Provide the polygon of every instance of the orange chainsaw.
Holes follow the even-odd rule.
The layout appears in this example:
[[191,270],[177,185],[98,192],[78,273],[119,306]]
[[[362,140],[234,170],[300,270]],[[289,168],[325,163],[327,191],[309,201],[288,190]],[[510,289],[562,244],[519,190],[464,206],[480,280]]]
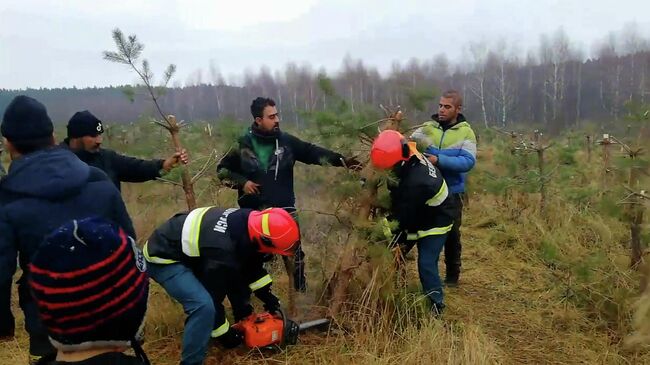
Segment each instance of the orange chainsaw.
[[330,319],[324,318],[306,322],[299,324],[287,318],[282,310],[277,311],[279,312],[273,314],[268,312],[255,313],[235,324],[233,326],[242,333],[245,345],[250,348],[267,348],[280,347],[288,345],[296,345],[299,333],[312,328],[325,327],[329,325]]

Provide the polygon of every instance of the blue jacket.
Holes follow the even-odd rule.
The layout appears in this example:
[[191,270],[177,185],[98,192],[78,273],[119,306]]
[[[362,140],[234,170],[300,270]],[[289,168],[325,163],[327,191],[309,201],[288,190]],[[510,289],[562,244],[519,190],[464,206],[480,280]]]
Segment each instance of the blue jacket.
[[[436,121],[430,121],[425,123],[412,134],[410,138],[417,142],[418,148],[427,154],[438,156],[437,166],[443,175],[451,193],[461,193],[465,191],[465,176],[475,165],[476,158],[477,144],[475,135],[469,124],[465,119],[463,115],[459,114],[457,118],[458,122],[449,128],[445,129]],[[437,114],[432,117],[437,120]]]
[[[18,254],[23,274],[20,282],[25,283],[25,274],[32,257],[46,235],[69,220],[93,216],[104,217],[118,224],[130,235],[135,237],[133,226],[118,190],[101,170],[91,167],[81,161],[71,152],[58,148],[39,151],[23,156],[12,162],[7,175],[0,180],[0,335],[10,333],[13,329],[14,323],[10,308],[10,293],[12,277],[15,272]],[[28,292],[22,287],[19,293],[22,300],[29,300]]]

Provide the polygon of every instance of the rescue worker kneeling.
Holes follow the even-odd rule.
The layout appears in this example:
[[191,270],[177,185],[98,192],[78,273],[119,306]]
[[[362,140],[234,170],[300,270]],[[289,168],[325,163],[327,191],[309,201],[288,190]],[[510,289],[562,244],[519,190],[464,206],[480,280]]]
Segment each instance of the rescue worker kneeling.
[[263,267],[263,263],[270,253],[291,256],[300,237],[297,223],[284,209],[276,208],[259,211],[248,209],[206,207],[175,215],[155,231],[144,245],[143,252],[149,264],[149,274],[157,282],[176,300],[182,305],[187,316],[184,329],[181,364],[203,364],[211,336],[224,347],[233,348],[242,343],[241,334],[231,326],[225,315],[222,302],[227,294],[232,307],[236,323],[253,313],[249,302],[251,291],[264,303],[264,308],[270,312],[278,311],[280,304],[278,298],[271,293],[272,279]]
[[[447,235],[453,224],[453,211],[447,198],[448,194],[447,186],[439,170],[426,158],[417,151],[414,142],[409,143],[398,131],[387,130],[380,133],[373,143],[371,150],[371,161],[377,169],[392,169],[398,181],[389,180],[388,185],[391,198],[391,214],[399,222],[397,234],[406,238],[405,249],[409,249],[416,244],[418,248],[418,270],[421,283],[426,296],[430,299],[434,315],[440,315],[444,307],[442,284],[438,269],[438,260]],[[385,230],[387,235],[392,237],[392,232]],[[388,222],[384,220],[388,229]]]

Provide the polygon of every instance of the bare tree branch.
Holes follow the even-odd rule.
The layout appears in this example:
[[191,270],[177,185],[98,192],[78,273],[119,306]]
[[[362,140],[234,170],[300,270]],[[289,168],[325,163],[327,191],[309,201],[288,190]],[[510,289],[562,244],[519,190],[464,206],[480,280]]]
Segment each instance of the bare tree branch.
[[631,188],[629,186],[625,186],[623,187],[631,193],[627,196],[629,197],[635,195],[640,197],[644,199],[650,199],[650,196],[647,191],[643,190],[639,191],[640,192],[635,191]]
[[365,125],[357,129],[362,130],[368,127],[379,124],[383,122],[392,120],[392,118],[388,117],[387,118],[383,118],[371,123]]
[[168,130],[170,129],[169,125],[168,125],[157,120],[153,120],[152,123],[156,124]]
[[178,182],[162,178],[163,177],[157,177],[156,180],[161,181],[161,182],[170,184],[178,186],[183,187],[183,184]]
[[628,154],[632,154],[633,152],[631,148],[627,145],[619,140],[615,137],[610,135],[609,138],[613,140],[620,145],[626,150]]
[[353,227],[350,223],[345,221],[336,213],[325,212],[317,210],[307,209],[301,209],[298,211],[305,212],[312,212],[318,214],[335,217],[340,224],[348,228],[353,228]]
[[231,146],[222,156],[221,158],[217,159],[216,160],[217,151],[213,150],[205,164],[203,166],[197,174],[196,173],[194,177],[192,177],[191,182],[193,183],[203,176],[208,169],[215,164],[217,164],[221,162],[228,154],[232,150]]

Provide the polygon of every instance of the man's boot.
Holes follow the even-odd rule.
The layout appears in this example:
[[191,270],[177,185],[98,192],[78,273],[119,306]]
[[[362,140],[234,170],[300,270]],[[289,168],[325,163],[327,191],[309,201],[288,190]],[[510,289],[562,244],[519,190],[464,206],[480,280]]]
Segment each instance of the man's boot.
[[441,318],[445,307],[445,306],[441,301],[440,303],[432,302],[431,311],[435,318]]
[[460,254],[458,251],[458,256],[453,257],[456,252],[451,252],[449,257],[445,257],[446,270],[445,283],[446,287],[457,287],[459,279],[461,268]]
[[450,276],[448,273],[445,279],[445,286],[450,288],[454,288],[458,286],[459,276],[458,274],[454,274]]

